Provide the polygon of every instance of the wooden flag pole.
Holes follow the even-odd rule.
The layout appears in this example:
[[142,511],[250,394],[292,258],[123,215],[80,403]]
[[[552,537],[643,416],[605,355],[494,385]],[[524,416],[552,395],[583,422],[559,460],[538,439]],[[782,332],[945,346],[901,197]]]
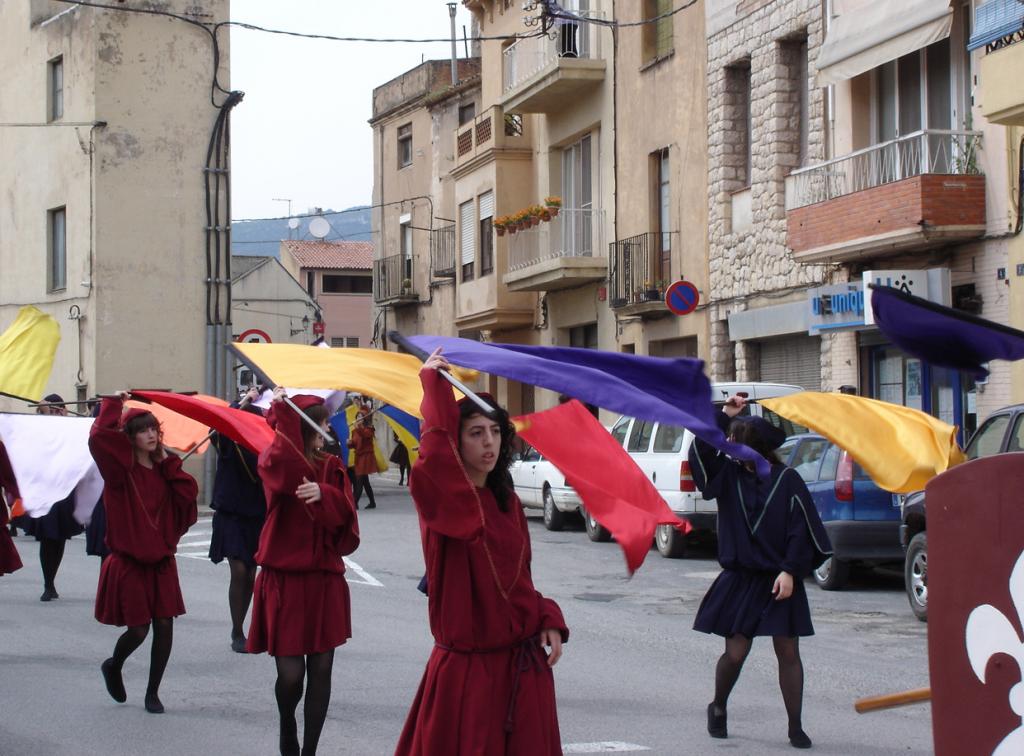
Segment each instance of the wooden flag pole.
[[[493,418],[495,414],[495,408],[466,386],[462,382],[445,370],[436,371],[452,385],[477,405],[486,416]],[[388,331],[388,338],[408,353],[425,362],[430,356],[427,352],[414,344],[398,331]]]
[[854,707],[856,712],[862,713],[931,701],[931,688],[920,688],[894,693],[862,698],[857,700]]

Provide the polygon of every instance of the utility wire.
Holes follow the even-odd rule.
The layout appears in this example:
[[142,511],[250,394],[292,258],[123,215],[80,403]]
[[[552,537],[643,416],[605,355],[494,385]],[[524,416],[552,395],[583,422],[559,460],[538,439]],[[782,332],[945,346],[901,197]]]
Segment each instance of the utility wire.
[[548,11],[547,18],[569,20],[579,23],[584,23],[613,28],[629,28],[655,24],[664,19],[669,18],[696,4],[697,0],[689,0],[682,5],[662,14],[634,22],[620,22],[613,19],[609,20],[594,17],[582,16],[566,10],[557,5],[555,10],[551,10],[551,5],[547,5]]

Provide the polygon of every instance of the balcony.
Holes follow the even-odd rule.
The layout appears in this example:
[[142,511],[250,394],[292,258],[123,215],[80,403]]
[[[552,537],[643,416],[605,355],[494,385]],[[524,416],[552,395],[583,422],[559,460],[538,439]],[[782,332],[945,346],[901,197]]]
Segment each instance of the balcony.
[[[567,23],[556,27],[547,35],[522,37],[503,51],[503,86],[501,103],[505,110],[526,113],[547,113],[567,108],[580,96],[601,83],[605,79],[606,63],[602,51],[602,25]],[[580,16],[603,19],[605,14],[598,12],[584,12]]]
[[981,93],[980,102],[982,113],[990,122],[1007,126],[1024,126],[1024,89],[1020,86],[1024,78],[1024,18],[1024,4],[1015,0],[989,0],[975,8],[974,32],[968,45],[968,49],[985,48],[986,53],[980,60],[979,84]]
[[920,251],[952,242],[982,237],[985,232],[985,179],[978,166],[981,132],[923,130],[793,172],[786,180],[787,242],[797,261],[812,263],[848,261],[901,251]]
[[671,315],[665,303],[665,290],[673,280],[671,269],[670,252],[673,244],[678,242],[678,232],[658,233],[653,232],[641,234],[614,242],[610,246],[611,267],[609,303],[618,316],[638,316],[649,319]]
[[595,256],[595,251],[604,251],[604,210],[563,208],[556,217],[530,229],[522,230],[508,236],[508,272],[503,277],[503,282],[511,291],[551,291],[605,279],[608,271],[608,258]]
[[415,282],[413,274],[413,258],[399,254],[374,260],[374,303],[381,305],[399,306],[418,303],[419,297],[415,290]]
[[500,154],[521,152],[523,157],[532,158],[532,150],[527,129],[522,114],[505,113],[500,107],[496,106],[488,109],[471,122],[459,127],[455,133],[455,164],[454,173],[460,174]]
[[456,275],[457,258],[456,241],[456,228],[455,223],[430,231],[431,269],[433,278],[447,278],[454,279]]

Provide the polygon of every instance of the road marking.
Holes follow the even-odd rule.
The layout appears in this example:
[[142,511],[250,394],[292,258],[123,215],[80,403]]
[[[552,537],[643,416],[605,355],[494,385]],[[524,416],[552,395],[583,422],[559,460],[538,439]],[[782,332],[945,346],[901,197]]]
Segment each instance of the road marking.
[[360,583],[376,587],[384,587],[383,584],[371,575],[358,564],[345,556],[344,562],[348,568],[358,574],[364,580],[348,581],[351,582]]
[[617,741],[602,741],[600,742],[563,744],[563,753],[569,753],[584,754],[618,752],[633,752],[648,751],[652,749],[641,745]]

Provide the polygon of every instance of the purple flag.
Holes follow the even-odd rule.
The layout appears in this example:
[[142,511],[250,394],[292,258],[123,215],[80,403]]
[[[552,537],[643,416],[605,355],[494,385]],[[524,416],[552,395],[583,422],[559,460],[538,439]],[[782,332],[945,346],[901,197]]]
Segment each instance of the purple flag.
[[1013,360],[1024,358],[1024,332],[902,292],[894,288],[871,285],[872,291],[871,300],[875,321],[882,332],[904,351],[931,364],[968,373],[983,379],[989,372],[982,364],[994,359]]
[[709,444],[737,459],[754,462],[760,475],[768,476],[769,465],[761,456],[747,446],[729,442],[716,423],[716,408],[712,402],[710,382],[704,374],[702,360],[684,358],[670,359],[578,348],[532,346],[484,343],[458,338],[420,335],[409,338],[415,345],[430,353],[440,345],[446,358],[455,365],[474,369],[565,394],[578,400],[639,419],[684,427]]

